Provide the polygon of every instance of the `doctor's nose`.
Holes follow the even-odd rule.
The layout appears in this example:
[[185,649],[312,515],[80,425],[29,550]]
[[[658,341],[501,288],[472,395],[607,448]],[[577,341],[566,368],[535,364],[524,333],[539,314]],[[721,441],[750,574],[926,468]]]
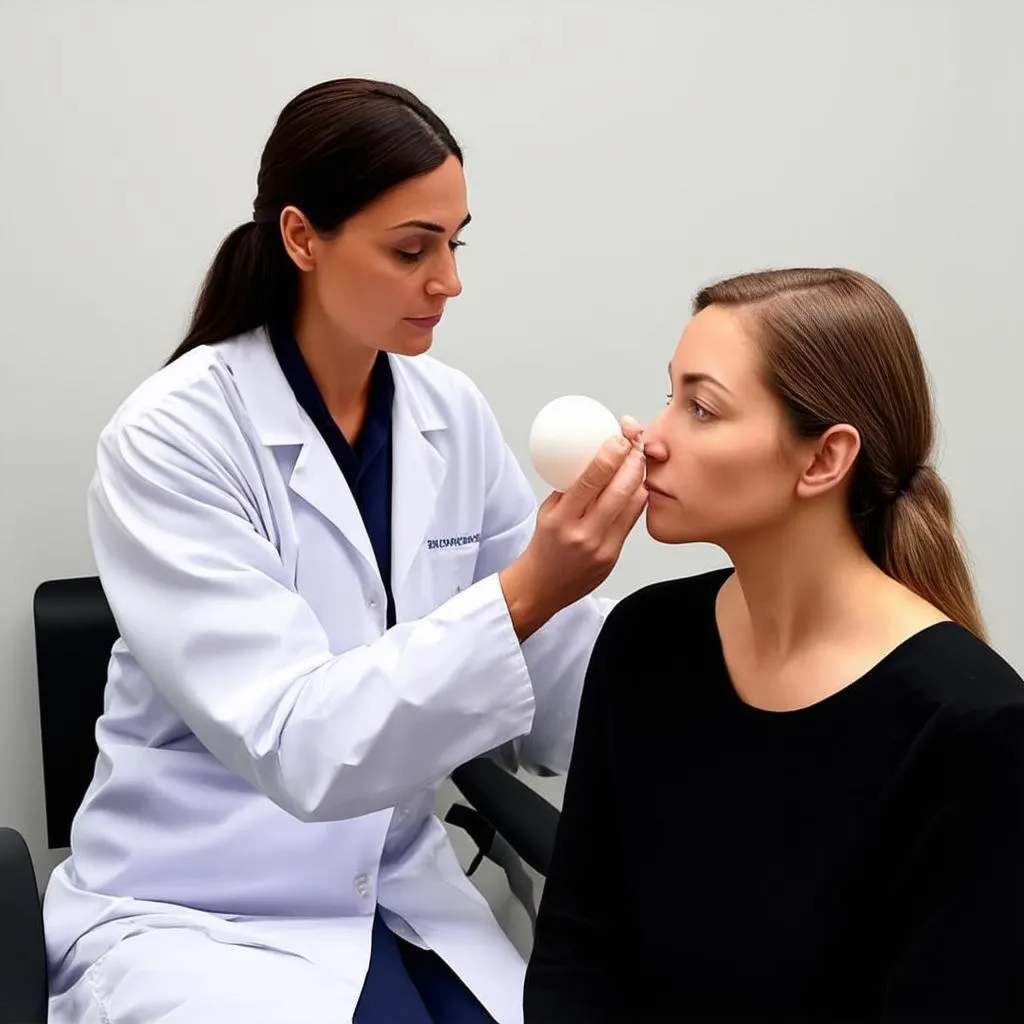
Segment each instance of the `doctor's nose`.
[[454,298],[461,294],[462,286],[453,255],[446,262],[442,270],[431,278],[428,282],[426,288],[428,294],[434,296],[444,296],[448,298]]

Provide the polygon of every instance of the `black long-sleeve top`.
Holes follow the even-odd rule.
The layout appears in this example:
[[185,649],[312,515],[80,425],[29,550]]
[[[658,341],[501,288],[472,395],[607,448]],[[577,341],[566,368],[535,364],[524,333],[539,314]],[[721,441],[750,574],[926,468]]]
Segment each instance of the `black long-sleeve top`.
[[1001,657],[958,625],[941,622],[908,639],[858,680],[819,703],[790,713],[759,710],[742,701],[730,682],[715,621],[714,598],[731,569],[647,587],[614,608],[595,647],[584,693],[556,848],[542,901],[524,997],[526,1024],[687,1021],[1024,1021],[1024,682]]

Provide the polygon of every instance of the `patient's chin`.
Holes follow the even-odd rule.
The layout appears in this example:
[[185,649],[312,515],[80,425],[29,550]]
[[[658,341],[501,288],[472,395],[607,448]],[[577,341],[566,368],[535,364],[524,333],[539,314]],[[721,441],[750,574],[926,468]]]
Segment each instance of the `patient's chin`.
[[648,505],[645,517],[645,523],[648,533],[655,541],[665,544],[682,544],[700,541],[704,539],[694,528],[694,524],[687,523],[685,518],[679,511],[659,508]]

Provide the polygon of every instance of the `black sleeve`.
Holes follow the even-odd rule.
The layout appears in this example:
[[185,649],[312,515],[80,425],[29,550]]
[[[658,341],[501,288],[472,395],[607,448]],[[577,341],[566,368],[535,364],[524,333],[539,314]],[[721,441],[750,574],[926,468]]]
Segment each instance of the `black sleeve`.
[[953,760],[958,782],[948,803],[936,812],[914,860],[904,875],[912,923],[890,969],[882,1021],[1024,1021],[1024,707],[1008,707],[990,715]]
[[623,965],[617,953],[621,931],[615,919],[620,872],[620,827],[612,802],[611,771],[607,711],[607,686],[614,670],[616,608],[598,638],[586,675],[554,852],[539,910],[534,946],[526,974],[524,997],[524,1024],[596,1024],[624,1019],[616,1012],[615,980],[622,975]]

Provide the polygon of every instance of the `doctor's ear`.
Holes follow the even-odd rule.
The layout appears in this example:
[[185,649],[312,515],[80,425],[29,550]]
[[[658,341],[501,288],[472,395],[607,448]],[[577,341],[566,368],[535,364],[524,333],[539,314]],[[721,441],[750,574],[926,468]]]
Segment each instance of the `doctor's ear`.
[[294,206],[285,206],[281,213],[279,222],[283,244],[289,257],[302,272],[311,271],[315,266],[314,247],[317,235],[314,229],[304,214]]

